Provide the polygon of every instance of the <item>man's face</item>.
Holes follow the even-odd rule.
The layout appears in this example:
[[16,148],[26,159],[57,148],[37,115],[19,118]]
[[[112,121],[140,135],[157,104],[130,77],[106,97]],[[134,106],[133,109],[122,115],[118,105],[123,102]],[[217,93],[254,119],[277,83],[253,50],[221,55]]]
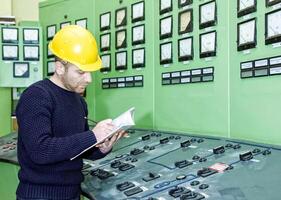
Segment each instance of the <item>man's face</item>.
[[82,71],[77,67],[74,65],[70,63],[68,63],[66,67],[65,65],[65,70],[63,75],[61,76],[61,80],[65,87],[70,91],[72,91],[81,94],[84,92],[88,84],[92,82],[92,80],[90,72],[86,72]]

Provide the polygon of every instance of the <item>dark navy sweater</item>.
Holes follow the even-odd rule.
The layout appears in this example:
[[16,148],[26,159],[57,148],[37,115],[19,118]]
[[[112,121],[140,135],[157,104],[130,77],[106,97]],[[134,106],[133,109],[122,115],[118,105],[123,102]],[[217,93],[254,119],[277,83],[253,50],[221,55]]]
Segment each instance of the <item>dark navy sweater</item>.
[[77,197],[80,193],[80,183],[84,180],[81,171],[83,163],[81,158],[98,159],[106,156],[95,147],[82,156],[71,161],[70,159],[96,142],[95,136],[89,128],[85,117],[88,113],[86,104],[83,98],[78,94],[63,89],[53,83],[49,80],[45,79],[34,84],[25,90],[21,97],[17,106],[16,113],[19,127],[18,136],[18,160],[20,165],[19,178],[20,182],[18,186],[17,193],[18,197],[27,198],[68,199]]

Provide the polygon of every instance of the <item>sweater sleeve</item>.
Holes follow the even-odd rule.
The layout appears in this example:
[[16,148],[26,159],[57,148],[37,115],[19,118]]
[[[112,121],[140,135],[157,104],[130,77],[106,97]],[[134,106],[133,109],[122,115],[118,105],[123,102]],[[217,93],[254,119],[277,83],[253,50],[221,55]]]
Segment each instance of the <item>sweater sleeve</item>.
[[36,163],[41,164],[48,164],[68,160],[76,155],[85,149],[96,143],[96,138],[92,131],[88,130],[83,132],[74,134],[70,136],[64,137],[54,137],[51,131],[51,124],[52,102],[47,92],[35,87],[32,87],[25,91],[22,95],[16,110],[16,114],[18,122],[19,128],[19,133],[25,149],[29,154],[30,158]]

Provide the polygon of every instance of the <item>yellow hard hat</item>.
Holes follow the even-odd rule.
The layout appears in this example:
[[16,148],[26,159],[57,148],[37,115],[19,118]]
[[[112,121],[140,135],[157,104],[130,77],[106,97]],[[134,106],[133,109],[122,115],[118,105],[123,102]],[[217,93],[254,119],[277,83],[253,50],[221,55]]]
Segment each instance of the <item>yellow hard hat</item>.
[[93,35],[87,30],[77,25],[70,25],[66,26],[56,33],[53,39],[49,44],[49,48],[53,54],[60,58],[77,66],[80,70],[88,72],[99,70],[102,66],[102,62],[98,54],[98,49],[96,41]]

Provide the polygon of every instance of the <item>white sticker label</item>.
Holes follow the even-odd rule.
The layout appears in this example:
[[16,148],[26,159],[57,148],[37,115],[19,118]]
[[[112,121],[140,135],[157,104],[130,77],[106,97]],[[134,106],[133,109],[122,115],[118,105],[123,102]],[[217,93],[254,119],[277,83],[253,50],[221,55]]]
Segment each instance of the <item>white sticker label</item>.
[[278,57],[270,59],[270,65],[272,65],[281,64],[281,57]]
[[170,78],[170,73],[165,73],[167,74],[162,74],[162,78]]
[[190,76],[190,71],[182,71],[181,74],[181,76]]
[[190,78],[188,77],[186,78],[181,78],[181,83],[189,83],[190,82]]
[[143,80],[143,77],[141,76],[135,76],[135,80],[138,81]]
[[248,69],[253,67],[253,63],[252,62],[248,62],[246,63],[242,63],[241,65],[241,69]]
[[112,78],[111,80],[110,78],[110,82],[113,83],[117,82],[117,79],[116,78]]
[[191,74],[192,72],[192,75],[197,75],[201,74],[201,69],[197,70],[192,70]]
[[118,82],[124,82],[125,80],[125,78],[118,78]]
[[180,72],[173,72],[172,75],[172,77],[179,77],[180,76]]
[[266,66],[268,65],[268,60],[266,59],[267,60],[263,60],[255,61],[255,67]]
[[125,87],[125,83],[118,83],[118,87],[123,88],[121,87]]
[[274,68],[270,68],[270,73],[271,75],[276,74],[281,74],[281,67],[276,67]]
[[109,79],[104,79],[103,78],[102,83],[108,83],[109,81]]
[[133,81],[133,77],[126,77],[126,81]]
[[213,68],[207,68],[203,69],[203,74],[206,74],[213,73]]

